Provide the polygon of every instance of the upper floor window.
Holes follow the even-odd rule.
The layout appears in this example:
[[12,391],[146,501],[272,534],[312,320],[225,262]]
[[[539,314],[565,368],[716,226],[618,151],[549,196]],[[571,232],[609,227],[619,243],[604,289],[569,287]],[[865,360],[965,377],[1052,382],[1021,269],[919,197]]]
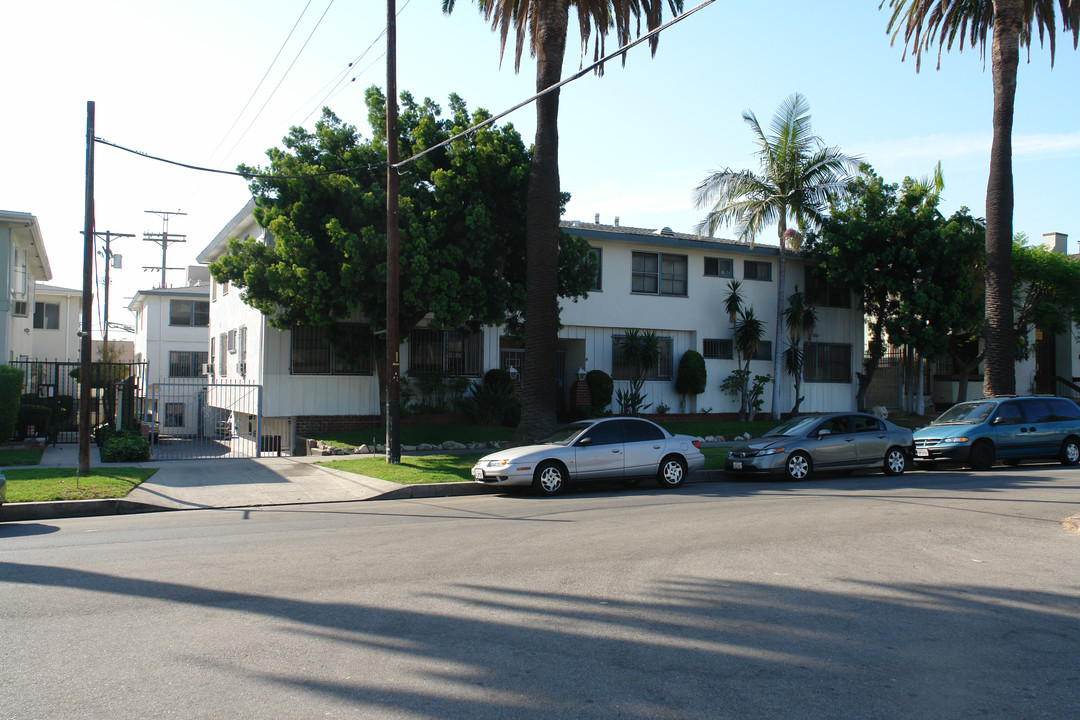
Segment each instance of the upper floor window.
[[479,377],[481,373],[483,336],[481,331],[436,330],[425,328],[412,330],[408,337],[409,375],[432,374],[455,376]]
[[177,299],[171,299],[170,304],[170,326],[180,326],[203,327],[209,326],[209,301],[204,301]]
[[308,326],[295,326],[291,333],[291,374],[373,374],[371,331],[369,325],[358,323],[340,323],[336,328],[338,343],[336,348],[330,344],[328,328]]
[[687,296],[687,256],[659,253],[633,252],[632,257],[632,292],[637,293],[682,296]]
[[846,288],[831,284],[821,278],[818,268],[810,266],[805,268],[804,277],[807,297],[812,304],[821,307],[852,308],[852,293]]
[[59,303],[36,302],[33,321],[33,325],[34,329],[59,330],[60,307]]
[[709,277],[718,277],[729,278],[733,277],[733,260],[728,258],[708,257],[704,257],[704,276]]
[[772,281],[772,266],[770,262],[746,260],[744,262],[744,279],[749,280]]
[[761,341],[758,345],[756,350],[751,359],[756,360],[771,361],[773,358],[773,345],[771,341]]

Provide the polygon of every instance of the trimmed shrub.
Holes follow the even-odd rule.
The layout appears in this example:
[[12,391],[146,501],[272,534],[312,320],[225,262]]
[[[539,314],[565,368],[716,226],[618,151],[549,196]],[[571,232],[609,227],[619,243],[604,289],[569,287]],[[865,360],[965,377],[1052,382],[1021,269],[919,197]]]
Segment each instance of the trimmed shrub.
[[23,389],[24,377],[23,370],[6,365],[0,365],[0,443],[12,438],[18,422],[20,402]]
[[675,384],[676,392],[683,395],[704,393],[706,387],[707,379],[706,366],[703,356],[695,350],[688,350],[681,356],[678,368],[678,372]]
[[93,435],[95,443],[100,447],[101,447],[110,439],[117,434],[114,426],[109,423],[103,423],[93,428]]
[[142,462],[150,459],[149,442],[135,431],[124,431],[114,435],[104,442],[101,449],[101,461],[106,462]]
[[594,410],[598,413],[602,412],[611,402],[614,391],[614,384],[610,375],[603,371],[595,368],[587,373],[585,380],[588,387],[591,401]]
[[463,405],[467,413],[473,416],[479,424],[496,426],[500,425],[510,427],[516,426],[520,417],[520,404],[514,395],[515,388],[508,372],[500,369],[492,369],[485,374],[482,383],[471,382],[471,395],[463,399]]

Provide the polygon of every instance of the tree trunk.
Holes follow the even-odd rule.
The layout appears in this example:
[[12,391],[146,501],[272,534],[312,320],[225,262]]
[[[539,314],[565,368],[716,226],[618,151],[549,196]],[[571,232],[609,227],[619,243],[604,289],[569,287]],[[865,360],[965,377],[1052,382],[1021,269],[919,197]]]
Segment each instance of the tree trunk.
[[1020,37],[1024,4],[1022,0],[995,0],[992,46],[993,104],[993,136],[986,199],[986,248],[985,355],[984,396],[1011,394],[1015,392],[1015,345],[1013,320],[1011,251],[1012,247],[1013,183],[1011,164],[1011,143]]
[[777,282],[777,302],[775,324],[775,336],[773,350],[773,373],[771,418],[779,421],[781,414],[780,406],[782,365],[780,349],[783,337],[783,315],[785,294],[784,289],[786,258],[785,251],[786,207],[781,210],[778,228],[779,248]]
[[[515,434],[515,441],[526,444],[549,433],[556,426],[556,355],[558,326],[557,285],[560,189],[558,162],[558,116],[559,94],[556,90],[536,100],[537,123],[526,208],[527,264],[525,315],[523,333],[526,358],[523,376],[521,420]],[[562,2],[541,3],[535,22],[539,23],[536,86],[538,92],[560,81],[566,40],[568,7]]]

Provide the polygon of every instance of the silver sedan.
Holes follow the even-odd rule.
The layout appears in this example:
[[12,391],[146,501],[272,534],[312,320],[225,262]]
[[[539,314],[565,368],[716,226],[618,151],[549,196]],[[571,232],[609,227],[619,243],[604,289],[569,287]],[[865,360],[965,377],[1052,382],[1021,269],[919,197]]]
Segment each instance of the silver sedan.
[[763,474],[782,475],[791,480],[804,480],[817,470],[843,471],[857,469],[881,469],[886,475],[899,475],[904,472],[912,458],[914,446],[912,431],[869,414],[848,412],[794,417],[772,428],[759,437],[737,443],[730,450],[725,463],[725,472],[732,474]]
[[641,418],[615,417],[571,423],[537,444],[501,450],[481,458],[471,470],[476,482],[501,486],[533,486],[542,495],[557,495],[570,482],[599,479],[621,479],[630,485],[645,477],[655,477],[662,488],[680,487],[688,473],[703,468],[704,458],[697,439],[686,435],[673,435],[654,423]]

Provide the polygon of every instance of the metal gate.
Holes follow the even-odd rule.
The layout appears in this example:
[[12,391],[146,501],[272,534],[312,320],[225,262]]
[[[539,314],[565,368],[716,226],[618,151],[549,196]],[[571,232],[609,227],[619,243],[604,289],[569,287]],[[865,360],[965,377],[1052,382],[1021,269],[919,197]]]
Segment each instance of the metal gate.
[[281,443],[268,442],[262,428],[262,385],[222,382],[208,382],[206,378],[193,378],[189,380],[171,378],[148,386],[142,411],[143,434],[149,437],[151,444],[151,455],[154,460],[225,458],[255,458],[267,452],[280,452]]
[[[78,442],[78,405],[81,391],[80,384],[81,362],[18,360],[9,364],[24,372],[24,385],[21,407],[40,406],[49,410],[26,411],[23,416],[47,418],[44,425],[39,427],[40,421],[35,424],[34,431],[38,436],[47,436],[53,444]],[[147,371],[147,362],[93,362],[91,366],[90,391],[90,429],[106,422],[115,422],[125,403],[120,390],[127,380],[134,396],[143,396]],[[22,422],[15,432],[20,439],[26,436],[29,428]]]

